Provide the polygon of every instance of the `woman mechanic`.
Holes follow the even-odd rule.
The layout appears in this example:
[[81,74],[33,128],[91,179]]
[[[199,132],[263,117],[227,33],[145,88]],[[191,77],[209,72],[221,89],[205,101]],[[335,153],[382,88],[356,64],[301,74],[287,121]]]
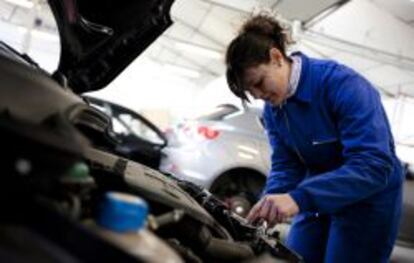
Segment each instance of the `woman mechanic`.
[[294,216],[291,229],[286,242],[289,247],[303,256],[305,262],[388,262],[397,234],[401,210],[402,176],[401,164],[395,153],[393,137],[378,92],[366,79],[351,69],[334,61],[314,59],[300,53],[286,54],[286,37],[278,21],[267,15],[258,15],[251,18],[243,25],[239,34],[229,45],[226,53],[227,79],[231,91],[243,100],[248,100],[248,95],[265,101],[263,117],[265,126],[272,149],[272,164],[262,199],[252,209],[247,217],[248,221],[265,220],[272,225]]

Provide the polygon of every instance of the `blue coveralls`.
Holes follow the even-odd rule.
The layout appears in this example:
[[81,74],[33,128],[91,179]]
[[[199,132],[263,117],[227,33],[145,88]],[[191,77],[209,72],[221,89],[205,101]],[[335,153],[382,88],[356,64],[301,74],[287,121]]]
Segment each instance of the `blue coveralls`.
[[273,151],[271,171],[266,184],[265,193],[289,193],[299,206],[300,212],[294,219],[286,244],[303,256],[306,262],[364,263],[371,262],[387,262],[396,238],[401,210],[401,198],[403,177],[401,165],[395,153],[394,143],[389,124],[378,93],[368,81],[351,69],[332,61],[313,59],[296,52],[302,59],[302,70],[296,93],[280,106],[275,107],[266,102],[263,114],[265,125]]

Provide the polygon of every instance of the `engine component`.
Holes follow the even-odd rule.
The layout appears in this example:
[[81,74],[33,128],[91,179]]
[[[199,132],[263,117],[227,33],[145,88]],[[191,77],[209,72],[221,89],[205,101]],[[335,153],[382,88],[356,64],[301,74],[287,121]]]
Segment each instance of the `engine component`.
[[159,228],[172,223],[176,223],[180,221],[183,217],[185,214],[183,210],[179,209],[175,209],[171,212],[169,212],[164,214],[157,217],[151,216],[149,216],[148,221],[149,225],[151,229],[156,230]]
[[223,202],[216,198],[207,190],[187,181],[180,181],[177,183],[192,196],[209,212],[223,225],[229,230],[231,234],[236,240],[248,242],[254,250],[256,254],[262,254],[267,252],[279,258],[287,260],[289,262],[303,262],[302,257],[278,241],[278,233],[274,232],[271,237],[266,230],[266,224],[255,226],[251,225],[243,218],[232,212],[227,208]]
[[106,193],[103,201],[102,201],[98,218],[98,224],[106,229],[118,232],[140,231],[144,226],[148,213],[148,204],[142,199],[132,195],[114,192]]

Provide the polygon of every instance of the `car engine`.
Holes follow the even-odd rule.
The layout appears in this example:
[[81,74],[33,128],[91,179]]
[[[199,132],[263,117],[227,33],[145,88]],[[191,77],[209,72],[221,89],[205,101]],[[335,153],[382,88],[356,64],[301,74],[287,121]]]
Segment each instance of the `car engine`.
[[[1,194],[1,202],[4,208],[2,215],[2,249],[7,257],[20,257],[22,261],[36,258],[40,261],[70,258],[89,261],[115,259],[123,259],[148,261],[148,256],[126,250],[124,246],[117,244],[115,239],[99,233],[96,220],[105,192],[119,192],[139,196],[149,204],[149,210],[144,231],[159,239],[185,262],[263,262],[259,258],[277,258],[286,262],[300,262],[300,257],[281,244],[276,236],[269,236],[258,227],[250,225],[242,218],[232,213],[217,199],[204,189],[185,181],[180,181],[149,168],[88,145],[82,145],[82,137],[74,128],[71,135],[62,119],[57,118],[41,125],[31,125],[17,120],[4,113],[0,122],[3,151],[3,171],[4,179]],[[163,263],[164,259],[155,257],[160,253],[157,249],[152,259]],[[146,249],[144,244],[141,248],[137,245],[134,249]]]

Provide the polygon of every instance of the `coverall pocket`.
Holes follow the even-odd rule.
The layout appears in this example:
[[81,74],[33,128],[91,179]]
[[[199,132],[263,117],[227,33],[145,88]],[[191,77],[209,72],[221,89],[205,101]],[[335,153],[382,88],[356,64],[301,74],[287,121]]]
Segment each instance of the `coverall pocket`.
[[339,141],[340,140],[336,137],[331,137],[333,138],[317,139],[316,139],[312,141],[312,145],[315,146],[327,144],[332,143]]
[[326,170],[333,169],[340,159],[342,151],[342,149],[339,138],[334,136],[329,136],[331,137],[326,137],[314,139],[311,142],[312,146],[312,155],[313,163],[317,169]]

